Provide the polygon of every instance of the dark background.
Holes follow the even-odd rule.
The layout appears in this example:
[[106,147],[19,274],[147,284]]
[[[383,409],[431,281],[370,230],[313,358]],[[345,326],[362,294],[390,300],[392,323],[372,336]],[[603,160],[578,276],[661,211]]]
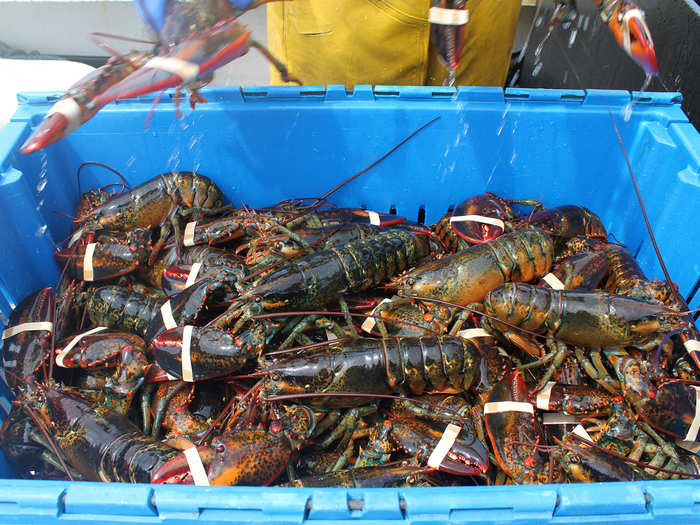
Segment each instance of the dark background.
[[[546,34],[553,9],[552,1],[544,0],[542,8],[537,16],[528,47],[523,59],[516,86],[533,88],[620,89],[635,91],[640,89],[644,81],[644,73],[619,46],[606,26],[602,23],[592,0],[578,0],[579,14],[576,20],[566,29],[559,24],[545,44],[539,57],[535,57],[535,50]],[[660,73],[649,85],[647,91],[680,91],[683,96],[683,108],[696,128],[700,130],[700,7],[695,0],[634,0],[644,12],[654,41]],[[569,45],[573,30],[577,32],[573,44]]]

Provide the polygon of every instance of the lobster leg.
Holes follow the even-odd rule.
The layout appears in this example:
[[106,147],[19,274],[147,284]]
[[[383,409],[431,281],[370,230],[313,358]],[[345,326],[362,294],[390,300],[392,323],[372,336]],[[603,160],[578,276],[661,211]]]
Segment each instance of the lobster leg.
[[340,422],[324,441],[320,444],[324,447],[328,446],[335,440],[342,436],[341,445],[347,440],[348,441],[352,438],[353,432],[359,423],[362,417],[376,412],[376,406],[368,406],[366,407],[355,408],[348,410],[348,411]]
[[283,81],[286,82],[293,82],[299,85],[303,85],[302,82],[290,74],[286,66],[280,61],[273,56],[267,48],[258,42],[250,38],[248,41],[250,47],[257,49],[279,72]]
[[157,409],[154,418],[153,428],[151,433],[153,438],[157,440],[165,413],[168,405],[172,399],[180,390],[186,386],[186,382],[182,381],[176,385],[162,398],[158,402]]
[[551,354],[553,354],[551,363],[547,370],[538,383],[536,388],[538,391],[542,389],[550,379],[554,373],[566,358],[568,351],[567,344],[560,342],[551,341],[551,345],[553,348]]
[[141,397],[141,410],[143,422],[143,435],[149,435],[151,431],[151,413],[150,408],[153,390],[155,387],[155,383],[151,383],[144,386]]
[[605,369],[600,359],[600,351],[596,350],[591,352],[592,355],[597,354],[597,359],[594,358],[593,362],[584,355],[583,349],[579,347],[575,347],[575,353],[578,360],[587,374],[602,387],[607,391],[616,396],[619,391],[619,382],[611,378]]

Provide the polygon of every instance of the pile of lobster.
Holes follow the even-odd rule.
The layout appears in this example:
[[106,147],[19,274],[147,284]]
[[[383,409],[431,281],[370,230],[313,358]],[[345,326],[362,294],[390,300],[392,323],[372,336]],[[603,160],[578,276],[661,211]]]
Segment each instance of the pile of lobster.
[[609,241],[601,220],[588,209],[570,204],[545,210],[539,201],[508,201],[491,193],[468,198],[431,228],[388,213],[334,207],[323,198],[288,200],[263,209],[233,209],[210,179],[194,173],[172,172],[118,194],[96,189],[84,194],[76,211],[74,234],[55,258],[65,272],[54,293],[49,287],[33,293],[16,307],[3,334],[2,366],[15,400],[0,433],[3,454],[21,477],[130,482],[310,486],[404,486],[603,481],[700,477],[700,467],[693,453],[700,423],[697,382],[699,338],[685,303],[671,283],[648,279],[625,247]]

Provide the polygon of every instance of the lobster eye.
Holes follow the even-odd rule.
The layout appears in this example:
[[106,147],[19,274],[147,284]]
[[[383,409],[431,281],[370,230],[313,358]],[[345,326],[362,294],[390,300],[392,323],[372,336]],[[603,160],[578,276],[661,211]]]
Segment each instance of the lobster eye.
[[254,297],[254,299],[255,303],[260,303],[262,299],[258,296]]
[[416,279],[412,277],[411,277],[407,279],[406,282],[409,286],[414,286],[416,283]]
[[278,374],[276,374],[272,376],[272,380],[276,382],[281,380],[280,376]]
[[222,454],[225,450],[226,448],[224,444],[218,444],[215,448],[216,452],[220,454]]

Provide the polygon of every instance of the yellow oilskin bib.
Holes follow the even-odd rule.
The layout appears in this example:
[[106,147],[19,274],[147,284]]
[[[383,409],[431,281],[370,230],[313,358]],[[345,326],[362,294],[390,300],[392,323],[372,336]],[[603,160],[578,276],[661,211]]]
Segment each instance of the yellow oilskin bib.
[[[308,85],[344,84],[349,87],[357,84],[442,85],[448,77],[447,71],[439,61],[437,51],[430,42],[430,25],[427,21],[431,0],[293,0],[268,3],[268,47],[273,54],[288,66],[290,73]],[[520,0],[469,0],[466,5],[470,15],[465,34],[465,43],[456,76],[456,85],[504,85],[520,9]],[[271,83],[282,84],[278,71],[271,66]]]

